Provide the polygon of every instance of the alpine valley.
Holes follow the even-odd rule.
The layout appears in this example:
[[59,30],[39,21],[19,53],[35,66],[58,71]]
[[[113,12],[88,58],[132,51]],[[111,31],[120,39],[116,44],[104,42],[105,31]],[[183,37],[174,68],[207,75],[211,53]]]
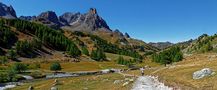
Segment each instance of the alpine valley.
[[[217,35],[210,35],[204,34],[195,39],[190,39],[187,41],[176,43],[167,42],[149,43],[131,37],[129,33],[116,29],[111,29],[105,20],[100,15],[96,8],[90,8],[86,13],[74,12],[66,12],[59,16],[53,11],[46,11],[41,13],[36,16],[17,16],[14,7],[0,3],[0,84],[0,90],[65,90],[146,90],[217,90],[217,78],[215,74],[217,67]],[[141,75],[141,69],[142,73],[144,76]]]

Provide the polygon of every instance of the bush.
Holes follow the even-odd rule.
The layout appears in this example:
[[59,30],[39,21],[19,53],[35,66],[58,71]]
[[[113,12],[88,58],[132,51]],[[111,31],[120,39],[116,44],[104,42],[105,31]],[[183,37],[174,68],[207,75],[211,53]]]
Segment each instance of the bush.
[[13,64],[12,68],[15,72],[20,73],[26,71],[28,69],[26,64],[20,63],[16,63],[14,64]]
[[24,80],[24,78],[20,76],[16,75],[16,72],[14,70],[10,69],[5,72],[0,72],[0,83],[12,82],[16,82],[20,80]]
[[95,50],[93,50],[91,54],[91,57],[93,60],[100,61],[106,60],[106,56],[103,50],[99,49]]
[[8,58],[5,56],[0,56],[0,64],[4,65],[8,63]]
[[55,62],[51,64],[50,69],[52,71],[56,71],[54,72],[59,71],[62,69],[60,63],[59,62]]
[[32,63],[34,64],[28,65],[28,69],[37,69],[41,68],[41,67],[40,63]]
[[16,59],[17,54],[15,50],[9,50],[8,53],[8,58],[14,60]]
[[131,60],[126,60],[121,56],[120,55],[117,61],[117,64],[130,66],[138,60],[133,60],[129,59]]
[[87,48],[86,47],[82,47],[82,53],[88,56],[89,56],[89,52]]
[[46,77],[46,75],[44,75],[40,72],[36,71],[37,72],[33,72],[29,75],[31,76],[35,79],[37,79]]

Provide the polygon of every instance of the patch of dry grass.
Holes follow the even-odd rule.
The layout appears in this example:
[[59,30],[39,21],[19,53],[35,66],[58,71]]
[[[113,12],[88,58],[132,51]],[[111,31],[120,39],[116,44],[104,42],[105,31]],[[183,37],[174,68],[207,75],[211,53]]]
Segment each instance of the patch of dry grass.
[[[196,71],[200,70],[204,68],[210,68],[217,73],[217,54],[213,53],[209,53],[205,54],[198,54],[186,57],[185,58],[184,60],[173,65],[171,65],[167,67],[156,65],[149,60],[150,61],[150,65],[154,64],[152,68],[144,71],[146,75],[151,75],[158,76],[160,80],[161,81],[165,83],[166,85],[176,87],[181,87],[182,90],[217,90],[217,75],[215,75],[203,78],[204,79],[195,80],[192,78],[192,74]],[[126,72],[126,73],[134,75],[141,75],[141,72],[138,70],[134,70],[136,71],[132,71]]]
[[[91,76],[74,77],[70,78],[62,78],[58,79],[60,85],[58,85],[58,89],[61,90],[82,90],[86,89],[91,90],[130,90],[132,85],[130,83],[129,85],[124,87],[122,86],[124,82],[122,82],[115,84],[114,83],[115,80],[123,80],[125,79],[122,75],[118,74],[105,74],[107,75]],[[52,86],[53,82],[54,84],[54,79],[50,79],[50,80],[37,81],[32,83],[27,83],[22,86],[19,86],[15,88],[12,89],[15,90],[27,90],[29,86],[33,86],[34,88],[34,90],[49,90]]]

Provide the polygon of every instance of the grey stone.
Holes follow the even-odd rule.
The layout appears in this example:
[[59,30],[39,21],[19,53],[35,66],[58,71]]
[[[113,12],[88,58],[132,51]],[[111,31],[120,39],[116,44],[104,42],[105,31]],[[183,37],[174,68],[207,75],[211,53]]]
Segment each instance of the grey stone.
[[50,90],[58,90],[58,88],[54,86],[53,87],[52,86]]
[[214,72],[209,68],[204,68],[204,69],[197,71],[193,73],[193,79],[199,79],[203,78],[207,76],[210,76],[215,73],[216,72]]
[[47,12],[43,12],[38,16],[36,17],[35,21],[38,21],[50,27],[57,28],[58,28],[63,25],[60,23],[58,18],[55,12],[51,11],[45,11]]

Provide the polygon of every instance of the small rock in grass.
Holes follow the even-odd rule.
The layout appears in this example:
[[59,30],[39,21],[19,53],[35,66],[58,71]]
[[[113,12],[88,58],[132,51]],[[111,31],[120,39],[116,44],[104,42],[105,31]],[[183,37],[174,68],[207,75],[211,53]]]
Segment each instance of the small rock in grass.
[[115,79],[114,84],[118,84],[122,81],[119,80],[116,80]]
[[58,90],[58,88],[54,86],[53,87],[52,86],[50,90]]
[[84,89],[83,87],[83,90],[87,90],[89,89],[85,87]]
[[122,86],[125,86],[129,84],[129,82],[125,82]]
[[130,82],[133,82],[135,80],[133,79],[129,79]]
[[203,78],[207,76],[210,76],[216,73],[214,72],[209,68],[204,68],[204,69],[197,71],[193,73],[193,79],[199,79]]

